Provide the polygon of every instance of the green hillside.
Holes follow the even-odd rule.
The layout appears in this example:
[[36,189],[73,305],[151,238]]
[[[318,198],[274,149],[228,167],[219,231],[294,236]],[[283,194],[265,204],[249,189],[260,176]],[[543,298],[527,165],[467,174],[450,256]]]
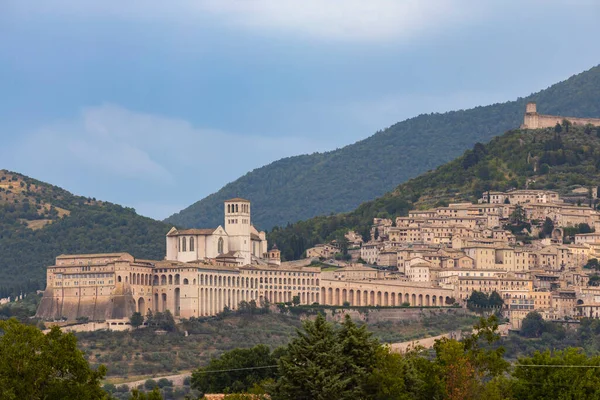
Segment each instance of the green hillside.
[[400,122],[361,141],[330,152],[285,158],[250,172],[219,190],[167,219],[169,223],[189,227],[212,227],[222,223],[222,202],[228,198],[241,196],[253,202],[253,222],[264,229],[321,215],[350,211],[363,202],[384,194],[403,182],[453,159],[478,142],[484,142],[510,129],[518,128],[522,122],[525,106],[528,101],[537,101],[539,113],[580,117],[600,117],[600,65],[537,93],[510,102],[439,114],[426,114]]
[[[399,186],[394,190],[375,200],[361,204],[356,210],[346,214],[323,217],[317,217],[281,228],[276,228],[268,235],[268,241],[277,243],[285,260],[299,258],[307,247],[332,239],[341,239],[348,229],[356,229],[366,236],[374,217],[391,217],[405,215],[411,209],[446,205],[450,202],[475,201],[487,190],[506,190],[511,188],[548,189],[559,191],[562,195],[571,195],[573,189],[582,187],[594,190],[600,185],[600,128],[568,126],[558,128],[535,130],[513,130],[493,139],[486,146],[478,143],[458,158]],[[587,201],[584,193],[582,201]]]
[[165,252],[165,243],[164,236],[171,226],[136,214],[134,210],[113,204],[73,195],[63,189],[30,178],[17,173],[0,170],[0,297],[45,288],[45,267],[54,264],[55,257],[63,253],[129,252],[138,258],[163,259]]

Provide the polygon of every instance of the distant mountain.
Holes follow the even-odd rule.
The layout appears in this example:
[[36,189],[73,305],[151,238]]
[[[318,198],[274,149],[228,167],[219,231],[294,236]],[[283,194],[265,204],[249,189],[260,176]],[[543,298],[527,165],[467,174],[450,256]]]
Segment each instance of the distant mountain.
[[136,214],[134,210],[109,203],[74,195],[63,189],[14,172],[0,170],[0,297],[45,288],[45,268],[49,265],[53,265],[55,257],[62,254],[117,252],[129,252],[136,257],[150,259],[163,259],[165,254],[165,235],[171,226]]
[[269,242],[276,243],[286,260],[299,258],[308,247],[334,239],[343,240],[343,234],[349,229],[357,230],[367,239],[374,217],[390,218],[406,215],[410,209],[444,206],[451,202],[477,201],[485,191],[519,188],[556,190],[564,196],[577,196],[584,202],[591,201],[586,192],[576,195],[572,190],[584,188],[589,192],[597,191],[600,184],[600,127],[565,126],[559,129],[553,128],[534,130],[513,130],[493,139],[486,145],[479,143],[456,159],[405,183],[381,197],[362,204],[355,210],[349,213],[332,216],[315,217],[283,228],[275,228],[268,236]]
[[214,193],[166,219],[170,223],[187,227],[210,227],[219,225],[223,219],[221,203],[228,198],[240,196],[253,201],[253,221],[257,226],[266,229],[315,216],[350,211],[363,202],[382,195],[400,183],[453,159],[477,142],[485,142],[507,130],[520,127],[527,101],[536,101],[541,114],[565,115],[577,117],[600,117],[600,65],[527,97],[504,103],[445,113],[426,114],[400,122],[361,141],[334,151],[285,158],[250,172]]

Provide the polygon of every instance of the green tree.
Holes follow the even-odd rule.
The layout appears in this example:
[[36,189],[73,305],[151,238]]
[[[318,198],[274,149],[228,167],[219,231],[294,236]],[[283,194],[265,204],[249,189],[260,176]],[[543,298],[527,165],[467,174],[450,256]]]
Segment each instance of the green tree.
[[562,131],[562,127],[560,123],[558,121],[555,126],[554,131],[557,133],[561,133]]
[[292,304],[295,306],[301,305],[300,304],[300,296],[296,295],[297,296],[293,296],[292,300]]
[[600,264],[598,260],[599,259],[593,258],[591,260],[590,258],[586,264],[585,264],[584,268],[597,270],[600,269]]
[[[437,379],[441,379],[441,386],[445,399],[479,399],[486,382],[496,377],[500,377],[508,371],[509,363],[503,359],[504,347],[490,348],[491,344],[499,340],[500,336],[497,331],[498,327],[498,319],[493,315],[488,318],[482,318],[474,327],[474,334],[460,342],[456,340],[446,338],[436,341],[434,347],[436,354],[436,358],[434,362],[435,369],[438,373]],[[434,376],[428,379],[436,379]],[[484,347],[480,346],[483,341]]]
[[[192,387],[203,393],[225,393],[246,392],[255,385],[267,379],[276,377],[277,371],[276,367],[278,358],[283,354],[281,349],[272,352],[267,345],[258,345],[249,349],[235,349],[231,351],[223,353],[219,358],[212,359],[206,367],[200,368],[193,372],[191,381]],[[228,371],[226,372],[213,372],[215,371]]]
[[106,399],[108,395],[102,389],[100,383],[106,372],[106,368],[102,365],[96,370],[91,369],[82,352],[77,349],[77,338],[71,333],[65,334],[57,327],[53,327],[48,334],[44,334],[35,327],[22,324],[15,319],[0,321],[0,356],[0,400],[35,399]]
[[542,228],[542,232],[544,237],[550,237],[554,229],[554,222],[548,217],[546,217],[543,224]]
[[497,308],[501,309],[504,304],[504,302],[500,295],[495,291],[494,291],[490,294],[488,302],[489,307]]
[[288,344],[285,354],[279,361],[279,371],[280,377],[271,393],[274,400],[294,399],[319,400],[337,399],[344,400],[356,399],[358,394],[362,393],[363,388],[356,384],[356,378],[347,375],[347,371],[351,371],[355,368],[346,364],[352,361],[350,356],[344,355],[343,350],[353,346],[349,343],[341,341],[332,325],[328,323],[323,315],[319,314],[314,321],[307,320],[303,324],[303,330],[297,332],[297,336]]
[[590,226],[586,223],[582,223],[578,224],[579,233],[583,234],[592,233],[592,230]]
[[467,305],[470,309],[489,308],[489,298],[487,294],[483,292],[473,290],[473,291],[467,300]]
[[521,205],[517,204],[512,212],[509,217],[509,220],[511,224],[516,226],[523,225],[526,221],[526,216],[525,211]]
[[347,359],[342,376],[351,377],[348,388],[354,391],[356,397],[360,398],[367,395],[365,388],[368,378],[374,369],[377,363],[378,350],[380,347],[378,340],[373,338],[371,333],[367,330],[366,324],[358,327],[352,320],[347,313],[340,328],[337,332],[338,342],[342,345],[341,350],[343,357]]
[[131,397],[130,395],[129,400],[163,400],[163,396],[162,396],[160,391],[156,386],[151,392],[147,393],[142,392],[137,389],[133,389],[132,392]]
[[[539,400],[551,398],[556,399],[600,399],[600,375],[599,371],[600,361],[600,356],[588,357],[579,349],[569,348],[563,351],[557,351],[553,354],[548,350],[542,353],[536,352],[533,356],[519,358],[512,374],[513,380],[513,391],[515,398],[526,400]],[[563,369],[559,366],[572,366]],[[582,368],[576,366],[592,366]]]
[[588,283],[588,285],[593,286],[600,286],[600,274],[599,276],[596,272],[595,274],[590,275]]
[[520,332],[520,335],[526,337],[540,337],[545,330],[545,323],[542,316],[537,312],[534,311],[527,314],[527,316],[523,319]]
[[144,317],[138,312],[134,312],[130,318],[130,323],[133,328],[137,328],[142,325],[144,321]]
[[406,357],[398,353],[391,352],[389,347],[380,346],[378,350],[377,361],[374,368],[367,378],[366,386],[366,390],[369,394],[368,398],[375,400],[409,400],[422,398],[422,392],[424,384],[410,356]]

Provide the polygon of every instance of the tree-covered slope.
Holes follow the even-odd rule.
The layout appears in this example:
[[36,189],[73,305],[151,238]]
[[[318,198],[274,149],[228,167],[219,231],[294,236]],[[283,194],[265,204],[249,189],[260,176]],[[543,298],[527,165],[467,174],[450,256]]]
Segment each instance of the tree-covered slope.
[[139,258],[162,259],[165,254],[165,235],[171,226],[136,214],[134,210],[113,204],[73,195],[65,190],[30,178],[17,173],[0,170],[0,297],[45,287],[45,267],[54,264],[55,257],[63,253],[83,253],[128,252]]
[[600,184],[600,128],[564,126],[559,129],[523,130],[513,130],[493,139],[486,145],[478,143],[454,160],[400,185],[394,190],[372,201],[366,202],[350,213],[328,216],[317,217],[296,223],[283,228],[274,228],[267,237],[270,243],[276,242],[285,259],[298,259],[309,246],[333,239],[341,239],[348,229],[356,229],[366,237],[375,216],[387,218],[404,215],[411,209],[444,205],[450,202],[475,201],[487,190],[507,190],[512,188],[551,189],[567,196],[572,194],[572,190],[581,187],[595,190]]
[[400,183],[453,159],[477,142],[485,142],[507,130],[520,127],[527,101],[537,101],[539,113],[580,117],[600,117],[600,65],[537,93],[510,102],[445,113],[426,114],[400,122],[361,141],[330,152],[285,158],[250,172],[219,190],[167,219],[171,223],[188,227],[216,226],[222,222],[222,202],[228,198],[241,196],[253,202],[253,221],[259,227],[269,229],[275,225],[282,225],[318,215],[350,211],[363,202],[384,194]]

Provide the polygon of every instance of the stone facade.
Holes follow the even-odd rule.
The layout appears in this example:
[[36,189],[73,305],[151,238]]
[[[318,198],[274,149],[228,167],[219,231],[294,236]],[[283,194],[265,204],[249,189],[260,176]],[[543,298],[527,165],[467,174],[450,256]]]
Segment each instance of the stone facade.
[[528,129],[551,128],[557,124],[561,124],[563,120],[567,120],[574,125],[585,125],[590,124],[596,126],[600,126],[600,119],[596,118],[583,118],[559,116],[555,116],[538,114],[536,103],[531,102],[526,105],[526,110],[523,124],[521,125],[521,129]]

